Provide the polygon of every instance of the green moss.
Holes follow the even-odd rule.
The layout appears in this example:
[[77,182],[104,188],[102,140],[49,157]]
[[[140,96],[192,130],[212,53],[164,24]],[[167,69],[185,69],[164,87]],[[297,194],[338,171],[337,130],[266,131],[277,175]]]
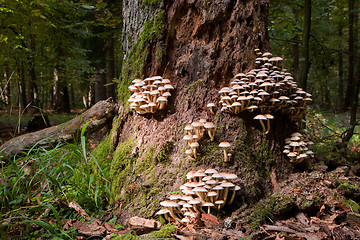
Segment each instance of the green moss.
[[142,0],[143,4],[144,4],[151,6],[155,6],[157,5],[162,1],[158,0]]
[[177,227],[169,223],[169,224],[164,225],[160,230],[152,233],[152,236],[155,237],[160,238],[158,237],[163,238],[168,238],[172,237],[172,234],[174,234],[177,228]]
[[133,161],[134,161],[132,157],[131,156],[131,152],[134,145],[134,143],[132,139],[130,141],[124,142],[119,145],[114,153],[113,160],[111,164],[110,175],[110,177],[112,181],[111,191],[114,195],[118,195],[120,190],[123,185],[128,184],[126,180],[128,176],[132,176]]
[[360,205],[354,201],[350,199],[344,201],[345,206],[349,207],[354,213],[359,214],[360,212]]
[[[121,78],[118,82],[118,98],[125,103],[127,103],[127,99],[129,98],[131,93],[128,89],[128,87],[131,83],[131,79],[138,78],[144,78],[144,69],[148,58],[151,53],[151,45],[156,42],[157,49],[156,56],[160,65],[164,52],[164,43],[160,40],[163,38],[165,29],[165,15],[163,10],[160,10],[155,16],[153,20],[149,20],[145,22],[144,28],[137,40],[137,41],[133,46],[126,61],[124,63],[122,69]],[[146,0],[146,2],[152,3],[157,1],[155,0]]]
[[356,183],[350,182],[346,181],[348,182],[343,182],[339,184],[338,188],[342,188],[344,191],[345,195],[351,196],[355,193],[360,191],[360,188],[358,184]]
[[251,214],[247,217],[245,219],[246,222],[252,230],[256,231],[265,221],[269,219],[273,219],[275,216],[280,215],[286,212],[291,209],[295,202],[295,198],[288,196],[277,197],[279,196],[270,196],[263,201],[255,205],[253,209]]

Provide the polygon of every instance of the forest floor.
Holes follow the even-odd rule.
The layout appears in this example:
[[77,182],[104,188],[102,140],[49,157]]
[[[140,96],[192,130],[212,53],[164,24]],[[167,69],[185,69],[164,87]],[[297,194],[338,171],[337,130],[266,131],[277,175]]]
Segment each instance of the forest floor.
[[[31,120],[33,120],[35,116],[41,116],[41,113],[32,114],[34,113],[29,113],[19,114],[18,109],[12,109],[10,110],[0,110],[0,145],[6,141],[14,137],[28,132],[26,128]],[[47,115],[49,119],[50,126],[52,126],[68,121],[72,119],[82,111],[82,109],[72,109],[70,113],[56,113],[52,110],[43,110],[43,114]]]
[[[312,166],[305,170],[293,173],[282,182],[272,178],[273,191],[267,194],[264,198],[254,205],[245,205],[234,208],[226,207],[214,215],[208,214],[199,214],[195,220],[187,224],[181,225],[177,223],[168,224],[162,223],[162,229],[159,230],[160,223],[153,219],[140,219],[134,218],[128,219],[131,224],[124,226],[117,225],[116,209],[109,209],[98,211],[94,207],[109,204],[104,197],[108,194],[99,180],[93,181],[91,176],[97,174],[77,167],[82,160],[81,151],[74,145],[70,145],[71,153],[65,156],[71,156],[72,162],[61,163],[55,151],[62,153],[61,149],[45,152],[30,158],[21,160],[20,164],[14,162],[2,174],[9,177],[0,179],[5,182],[0,188],[0,192],[2,207],[1,226],[1,239],[36,239],[40,236],[55,236],[67,239],[110,239],[116,236],[120,239],[145,239],[162,238],[186,240],[203,239],[285,239],[292,240],[309,239],[313,240],[330,239],[360,239],[360,173],[359,158],[354,157],[351,161],[328,161],[325,156],[318,155],[316,159],[312,159]],[[3,142],[14,134],[19,122],[17,113],[1,112],[0,123],[0,138]],[[61,168],[70,165],[75,177],[79,173],[83,182],[78,182],[75,189],[66,184],[67,176],[57,181],[64,187],[57,189],[51,174],[57,175],[55,168],[62,172]],[[68,114],[60,114],[48,113],[51,125],[67,121],[82,111],[78,110]],[[29,178],[28,171],[36,171],[39,177],[32,180],[29,186],[23,179]],[[25,114],[21,119],[21,126],[25,126],[34,116]],[[102,193],[91,192],[89,187],[94,181]],[[324,136],[319,129],[312,127],[313,133]],[[331,133],[337,131],[336,127],[325,130]],[[98,134],[96,139],[100,139],[105,134]],[[76,199],[69,202],[66,196]],[[74,162],[75,157],[79,157],[79,162]],[[44,164],[49,164],[47,168],[43,168]],[[85,191],[80,191],[80,187],[84,187]],[[26,233],[28,237],[21,237]],[[85,221],[92,222],[87,225]],[[95,200],[95,205],[90,203]],[[35,161],[39,161],[38,167]],[[332,154],[335,158],[339,156]]]

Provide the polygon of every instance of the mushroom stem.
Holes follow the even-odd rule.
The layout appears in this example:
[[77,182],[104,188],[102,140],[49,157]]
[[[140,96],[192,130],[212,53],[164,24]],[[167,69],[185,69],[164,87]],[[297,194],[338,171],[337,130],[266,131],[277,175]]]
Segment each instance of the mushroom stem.
[[224,153],[224,162],[228,162],[228,157],[227,152],[225,147],[223,151]]
[[170,207],[169,209],[171,217],[174,218],[175,221],[181,222],[181,218],[180,220],[176,215],[173,210],[173,207]]
[[268,134],[270,130],[270,119],[267,119],[267,129],[265,133],[266,134]]
[[235,187],[233,187],[229,190],[232,190],[232,195],[228,203],[230,205],[233,201],[235,197],[236,191],[235,192]]
[[262,126],[263,130],[263,133],[264,131],[266,135],[266,128],[261,118],[260,121],[260,122]]
[[164,217],[170,224],[171,220],[168,214],[166,213],[165,212]]
[[211,141],[213,141],[214,140],[215,130],[211,129],[208,129],[207,131]]

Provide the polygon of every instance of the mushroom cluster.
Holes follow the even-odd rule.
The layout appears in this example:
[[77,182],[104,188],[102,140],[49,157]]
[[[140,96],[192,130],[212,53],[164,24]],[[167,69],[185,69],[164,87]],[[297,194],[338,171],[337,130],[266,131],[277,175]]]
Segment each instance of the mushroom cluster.
[[129,90],[133,92],[133,93],[128,100],[130,104],[130,109],[135,110],[138,114],[154,113],[158,110],[164,109],[167,104],[168,100],[167,100],[171,95],[170,90],[174,89],[169,79],[164,79],[160,76],[152,76],[154,77],[145,78],[144,80],[140,79],[135,79],[131,82],[134,84],[129,86]]
[[272,54],[268,52],[262,54],[259,49],[255,49],[257,56],[256,61],[257,67],[246,73],[240,73],[234,76],[230,83],[230,86],[222,88],[219,92],[221,96],[220,104],[222,104],[221,111],[234,114],[238,114],[244,111],[252,112],[258,109],[260,113],[253,118],[259,120],[266,135],[270,130],[270,120],[274,119],[273,112],[289,115],[291,120],[295,122],[300,121],[306,109],[306,105],[312,102],[311,95],[298,87],[290,73],[286,72],[286,69],[281,69],[282,58],[278,57],[272,57]]
[[201,119],[198,121],[196,121],[191,124],[187,124],[185,127],[186,135],[182,138],[187,141],[190,148],[185,151],[186,155],[192,160],[196,160],[197,158],[197,149],[199,145],[198,141],[205,137],[206,133],[209,137],[212,142],[214,140],[215,132],[216,127],[214,123],[210,122],[207,122],[206,119]]
[[295,132],[291,134],[291,138],[286,138],[285,141],[285,145],[283,153],[287,155],[290,159],[290,162],[296,163],[296,164],[300,163],[306,159],[307,159],[314,156],[314,152],[312,150],[308,149],[308,146],[312,145],[313,143],[314,142],[310,141],[300,133],[299,132]]
[[233,183],[237,179],[237,175],[223,172],[221,173],[214,169],[201,169],[197,171],[191,171],[186,175],[188,181],[180,187],[182,194],[172,194],[169,199],[160,203],[164,208],[156,213],[158,215],[164,215],[165,219],[169,221],[169,222],[173,220],[180,223],[185,223],[190,222],[192,218],[196,218],[197,214],[205,213],[210,214],[211,210],[219,210],[227,204],[231,204],[235,197],[236,192],[241,188]]

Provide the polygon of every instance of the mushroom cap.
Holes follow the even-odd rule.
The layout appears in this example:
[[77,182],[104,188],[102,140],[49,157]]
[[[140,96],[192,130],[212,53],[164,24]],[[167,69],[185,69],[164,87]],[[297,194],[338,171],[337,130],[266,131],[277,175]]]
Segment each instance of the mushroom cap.
[[207,122],[206,119],[200,119],[199,122],[203,124],[203,125]]
[[184,189],[182,192],[187,195],[195,195],[195,192],[190,189]]
[[252,119],[259,120],[266,120],[267,119],[264,115],[260,114],[256,116]]
[[185,216],[182,220],[181,218],[181,222],[187,223],[191,221],[186,217]]
[[164,102],[167,102],[168,100],[167,101],[166,97],[165,97],[162,96],[158,97],[156,102],[162,102],[160,101]]
[[223,175],[219,173],[215,173],[211,176],[215,179],[220,178],[223,178]]
[[162,79],[162,84],[169,84],[172,82],[168,79]]
[[193,176],[196,177],[204,177],[207,175],[205,173],[201,171],[196,171],[198,172],[195,172]]
[[224,175],[223,173],[225,179],[229,180],[233,180],[237,178],[238,176],[236,174],[228,173]]
[[177,207],[180,205],[175,202],[170,200],[165,200],[167,201],[160,202],[160,205],[166,207]]
[[219,145],[219,147],[226,148],[228,148],[232,145],[228,142],[221,142]]
[[295,152],[290,152],[290,153],[286,155],[289,157],[296,157],[297,155],[297,153]]
[[181,199],[182,196],[179,194],[174,194],[170,195],[169,199],[172,200],[176,200]]
[[210,202],[206,202],[202,204],[202,206],[207,207],[212,207],[216,206],[212,203]]
[[212,180],[212,176],[206,176],[202,178],[202,181],[205,182],[211,180]]
[[275,117],[270,114],[265,114],[263,115],[267,118],[265,119],[275,119],[273,118]]
[[197,121],[195,122],[194,123],[193,121],[192,126],[196,128],[197,127],[202,127],[203,125],[201,122]]
[[162,96],[166,97],[170,97],[171,95],[171,93],[169,92],[165,92],[165,94],[164,92]]
[[185,152],[185,154],[190,155],[192,155],[193,151],[191,149],[187,149]]
[[218,186],[213,187],[213,190],[223,190],[224,188],[220,185],[216,185]]
[[192,142],[190,145],[191,148],[195,148],[199,147],[199,146],[198,142]]
[[171,90],[175,88],[171,85],[169,84],[167,84],[163,87],[167,90]]
[[219,205],[224,204],[224,200],[218,200],[214,202],[216,203],[214,204]]
[[294,136],[301,137],[302,135],[302,134],[298,132],[295,132],[291,134],[292,138]]
[[197,199],[193,199],[187,202],[190,204],[193,205],[201,204],[201,201],[200,200],[196,198]]
[[160,209],[156,214],[156,215],[160,215],[165,214],[171,212],[166,208],[162,208],[164,209]]
[[188,134],[184,136],[183,139],[184,140],[192,140],[193,139],[193,135],[189,134]]
[[234,186],[236,185],[230,182],[224,182],[220,184],[222,185],[221,186],[225,188],[228,187],[228,188],[232,187],[236,187]]
[[215,107],[215,104],[213,103],[208,103],[207,106],[208,108],[213,107]]
[[211,185],[213,185],[217,183],[217,181],[212,179],[211,180],[207,180],[206,183],[206,184]]
[[210,122],[206,122],[204,125],[204,128],[209,129],[214,129],[216,127],[214,123]]
[[192,190],[195,192],[208,192],[208,190],[206,188],[202,187],[196,187]]
[[197,187],[197,183],[195,182],[188,182],[184,184],[184,185],[188,187],[193,188]]
[[184,129],[187,130],[191,131],[192,129],[193,131],[193,126],[191,124],[187,124]]
[[209,191],[207,194],[207,196],[212,197],[213,196],[217,196],[218,194],[214,191]]
[[215,169],[209,168],[210,169],[206,169],[205,172],[207,174],[212,174],[217,173],[219,172]]
[[183,195],[181,199],[185,201],[189,201],[193,199],[194,198],[189,195]]

